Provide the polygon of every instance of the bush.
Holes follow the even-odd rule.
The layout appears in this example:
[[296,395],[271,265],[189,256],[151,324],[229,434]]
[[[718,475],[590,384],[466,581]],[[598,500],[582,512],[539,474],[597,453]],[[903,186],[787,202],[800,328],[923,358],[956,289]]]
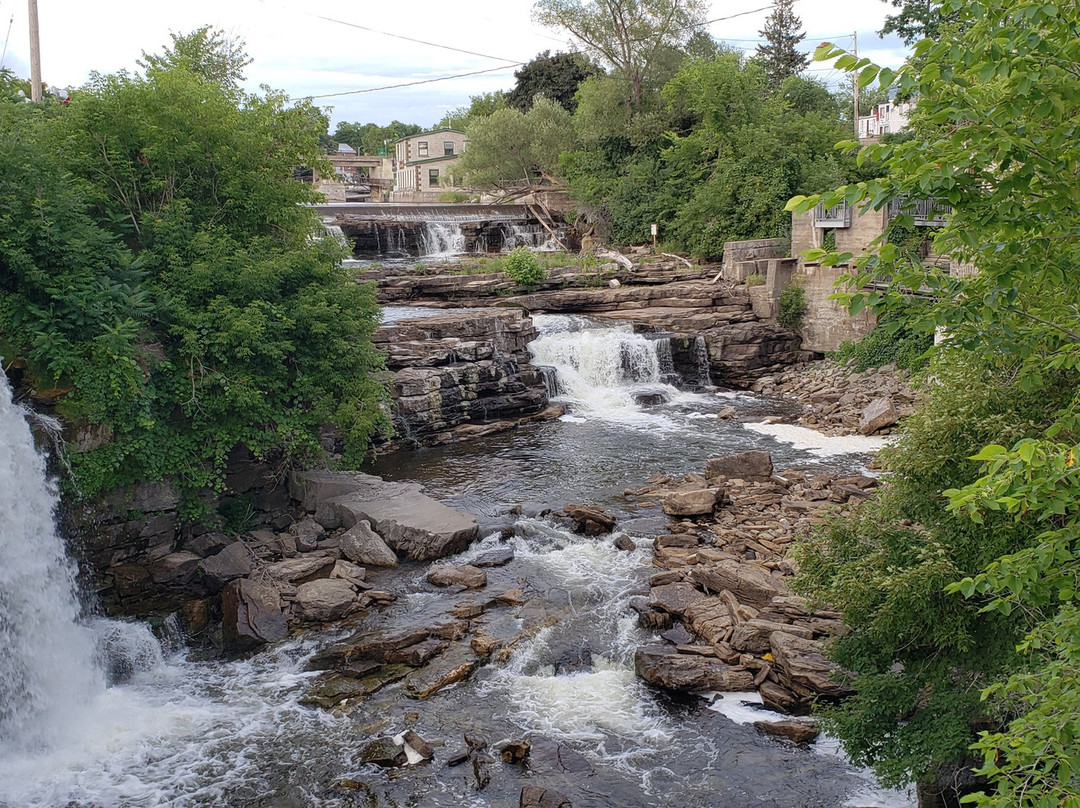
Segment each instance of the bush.
[[877,328],[857,342],[847,341],[829,356],[836,362],[843,363],[856,359],[853,369],[858,372],[893,362],[899,368],[915,371],[923,367],[927,361],[926,353],[933,345],[933,334],[914,328],[914,321],[924,307],[916,302],[897,309],[891,309],[879,317]]
[[745,281],[746,287],[761,286],[766,283],[766,277],[757,273],[751,273],[746,276]]
[[536,256],[524,247],[518,247],[511,252],[504,261],[504,272],[517,283],[524,286],[531,286],[546,278],[547,273]]
[[779,323],[785,327],[797,331],[801,328],[804,316],[808,310],[808,305],[805,290],[800,286],[793,284],[784,289],[780,296],[780,310],[777,318]]
[[470,198],[470,194],[458,191],[452,191],[448,192],[444,192],[439,195],[439,203],[464,203],[468,202]]

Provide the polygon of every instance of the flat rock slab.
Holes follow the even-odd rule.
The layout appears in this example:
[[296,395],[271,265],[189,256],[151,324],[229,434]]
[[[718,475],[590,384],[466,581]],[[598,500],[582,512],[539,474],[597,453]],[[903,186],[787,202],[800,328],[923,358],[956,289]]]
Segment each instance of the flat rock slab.
[[777,595],[786,594],[780,581],[772,577],[766,569],[755,564],[723,559],[708,565],[695,567],[691,574],[691,579],[707,591],[716,592],[727,590],[734,594],[739,602],[761,607],[766,605]]
[[459,642],[453,644],[449,649],[428,666],[415,671],[407,677],[404,684],[407,695],[415,699],[426,700],[444,688],[469,677],[479,665],[480,659],[467,643]]
[[752,481],[768,480],[773,474],[773,466],[770,453],[762,450],[754,450],[730,456],[712,458],[707,461],[706,472],[706,478],[712,480],[717,478],[740,479]]
[[686,582],[679,582],[653,587],[650,592],[649,606],[660,609],[674,615],[682,615],[690,605],[706,598],[705,594],[698,590],[693,584]]
[[432,560],[462,551],[478,536],[479,530],[475,517],[454,510],[425,495],[418,484],[389,482],[375,476],[357,473],[342,474],[322,471],[296,473],[290,480],[290,492],[310,512],[315,512],[322,503],[332,505],[344,528],[351,528],[361,521],[366,521],[388,546],[416,560]]
[[470,565],[440,565],[433,565],[426,574],[425,579],[434,585],[443,587],[460,585],[468,589],[479,589],[487,586],[487,573],[483,569]]
[[781,632],[774,632],[770,637],[770,649],[775,661],[775,668],[781,683],[798,696],[809,697],[817,694],[837,698],[850,696],[854,691],[851,685],[852,675],[824,657],[818,642]]
[[698,516],[707,515],[712,513],[721,495],[719,488],[708,488],[699,490],[683,491],[672,491],[661,498],[661,506],[665,514],[673,516]]
[[668,645],[653,644],[639,647],[635,654],[635,669],[638,675],[649,684],[676,691],[702,691],[713,690],[731,692],[747,691],[753,689],[753,675],[748,671],[728,666],[715,658],[678,653]]

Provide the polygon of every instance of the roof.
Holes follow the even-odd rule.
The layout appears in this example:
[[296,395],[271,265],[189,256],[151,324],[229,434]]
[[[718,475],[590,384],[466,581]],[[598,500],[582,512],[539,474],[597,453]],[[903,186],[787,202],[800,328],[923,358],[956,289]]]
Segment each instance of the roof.
[[451,128],[444,128],[442,129],[437,129],[406,136],[395,141],[397,143],[407,140],[428,135],[444,133],[454,133],[465,136],[466,132]]
[[337,147],[337,154],[355,154],[357,153],[348,143],[340,142]]

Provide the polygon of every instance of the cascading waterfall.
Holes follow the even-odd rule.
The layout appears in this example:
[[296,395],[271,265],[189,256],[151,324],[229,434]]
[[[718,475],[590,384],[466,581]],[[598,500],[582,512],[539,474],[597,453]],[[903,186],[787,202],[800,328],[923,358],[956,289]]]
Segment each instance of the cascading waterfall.
[[0,693],[0,756],[46,747],[62,733],[65,719],[105,686],[105,676],[95,661],[96,641],[93,630],[80,623],[81,609],[75,594],[75,571],[54,528],[53,515],[57,502],[56,491],[46,482],[44,459],[36,452],[31,432],[20,408],[15,405],[6,379],[0,379],[0,610]]
[[[560,397],[571,403],[576,413],[591,413],[604,417],[617,417],[635,412],[642,394],[669,399],[678,393],[669,382],[674,373],[669,342],[666,338],[653,338],[633,332],[629,324],[600,324],[586,317],[559,315],[535,315],[534,319],[541,336],[528,345],[534,365],[554,368],[557,375],[556,388]],[[666,363],[663,354],[666,345]]]
[[455,255],[465,252],[466,242],[459,222],[427,221],[421,237],[421,247],[420,252],[422,257],[429,257]]
[[25,412],[14,403],[7,379],[0,374],[0,649],[0,757],[42,751],[63,740],[84,709],[112,683],[127,681],[135,673],[153,668],[162,663],[162,649],[145,624],[126,623],[100,618],[86,620],[77,595],[76,572],[52,520],[58,496],[45,475],[45,459],[37,452]]
[[[508,223],[500,225],[503,244],[502,248],[504,252],[509,252],[518,247],[524,246],[534,251],[543,252],[552,252],[564,249],[548,230],[540,225],[536,224],[520,224]],[[557,232],[561,231],[565,233],[566,228],[558,228]],[[562,240],[566,242],[565,234]]]

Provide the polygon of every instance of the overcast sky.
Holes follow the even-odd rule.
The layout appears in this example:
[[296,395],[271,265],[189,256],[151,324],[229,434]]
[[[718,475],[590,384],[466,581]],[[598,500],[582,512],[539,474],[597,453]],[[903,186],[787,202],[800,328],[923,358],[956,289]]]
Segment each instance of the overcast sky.
[[[401,4],[379,0],[336,4],[297,0],[38,0],[43,78],[50,86],[80,86],[92,71],[136,70],[141,51],[160,52],[170,41],[169,32],[186,33],[206,23],[244,40],[254,63],[246,70],[250,89],[266,84],[296,97],[312,96],[321,106],[331,107],[332,130],[339,120],[385,124],[394,119],[426,126],[436,123],[445,111],[468,103],[470,95],[513,87],[514,62],[526,62],[542,51],[570,50],[567,34],[540,27],[531,20],[532,0],[410,0]],[[808,51],[826,39],[850,49],[853,32],[858,32],[860,53],[883,65],[896,66],[905,58],[902,46],[894,37],[883,41],[876,35],[890,6],[878,0],[797,0],[795,7],[807,34],[804,44]],[[712,36],[752,50],[769,11],[769,0],[712,0],[708,19],[725,18],[707,26]],[[0,35],[6,35],[5,65],[21,76],[29,76],[27,0],[0,0]],[[367,92],[354,92],[480,71],[491,71],[449,80]],[[813,74],[835,85],[841,76],[835,71],[812,64]],[[405,41],[385,34],[397,34],[460,50]]]

